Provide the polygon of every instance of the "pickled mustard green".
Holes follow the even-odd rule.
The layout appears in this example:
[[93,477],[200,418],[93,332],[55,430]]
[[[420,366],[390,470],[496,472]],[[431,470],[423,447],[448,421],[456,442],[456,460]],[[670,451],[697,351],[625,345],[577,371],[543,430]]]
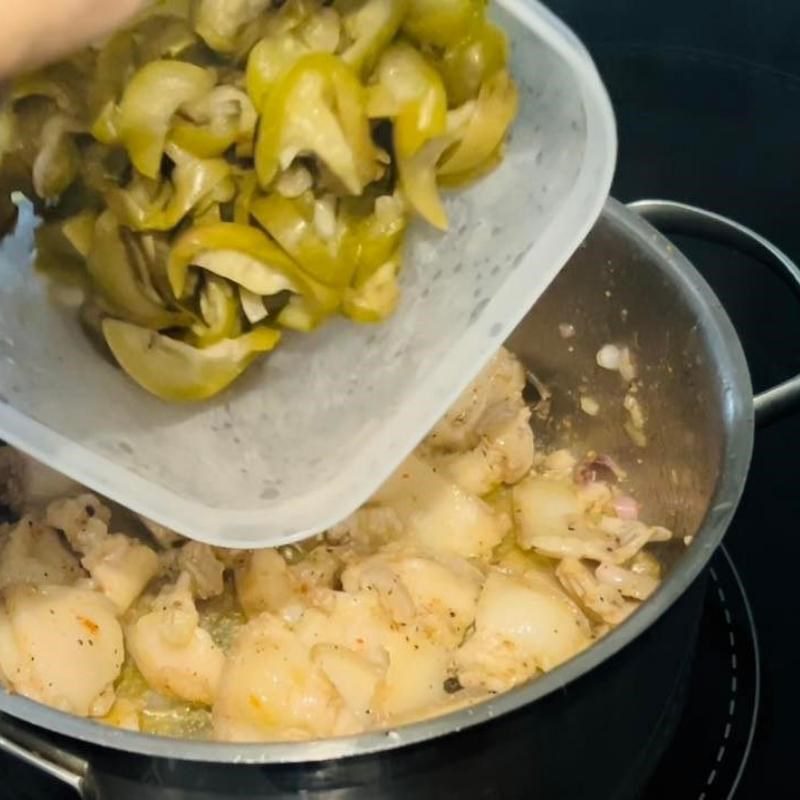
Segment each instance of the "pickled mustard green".
[[485,0],[160,0],[124,30],[66,60],[17,79],[0,108],[0,226],[13,224],[12,191],[29,196],[43,220],[36,234],[36,269],[46,279],[81,288],[85,298],[80,317],[94,317],[118,365],[145,390],[167,402],[198,402],[224,391],[258,358],[278,346],[283,330],[310,334],[336,314],[360,324],[377,324],[392,316],[398,304],[406,234],[414,217],[439,229],[448,229],[443,190],[475,182],[499,164],[520,102],[508,67],[509,47],[504,32],[488,19]]

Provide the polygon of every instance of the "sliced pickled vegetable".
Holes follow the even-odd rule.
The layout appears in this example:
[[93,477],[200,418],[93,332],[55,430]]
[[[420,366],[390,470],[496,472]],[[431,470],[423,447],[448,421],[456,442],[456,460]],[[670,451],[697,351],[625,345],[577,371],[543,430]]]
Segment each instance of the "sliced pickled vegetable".
[[128,84],[120,105],[117,124],[120,137],[127,150],[134,165],[141,174],[152,179],[158,176],[171,123],[175,114],[181,106],[197,101],[210,92],[216,81],[214,71],[183,62],[167,60],[150,62],[136,73]]
[[395,37],[409,8],[409,0],[367,0],[344,14],[343,27],[353,43],[342,54],[343,61],[365,76],[373,69],[381,53]]
[[89,284],[89,279],[82,256],[74,247],[64,232],[63,226],[56,222],[42,224],[35,232],[35,248],[34,268],[41,274],[61,285],[73,287],[88,288]]
[[[107,201],[124,224],[136,230],[168,231],[177,226],[191,211],[205,202],[209,204],[220,199],[212,194],[231,178],[232,170],[226,160],[197,158],[174,145],[167,146],[167,151],[174,165],[171,184],[157,185],[137,177],[127,189],[110,189],[106,196]],[[227,200],[232,197],[236,187],[223,187],[223,198]]]
[[345,261],[339,257],[339,245],[335,217],[332,222],[328,237],[324,238],[315,222],[313,208],[306,210],[300,201],[289,199],[277,194],[273,194],[253,201],[250,212],[268,232],[308,274],[327,286],[342,288],[350,284],[356,264],[352,261]]
[[91,251],[86,263],[88,271],[96,287],[117,312],[133,322],[155,329],[163,329],[191,324],[191,318],[188,314],[170,310],[146,293],[138,279],[128,251],[120,234],[119,224],[113,213],[106,211],[96,221]]
[[234,216],[233,221],[238,224],[245,226],[250,223],[250,209],[253,199],[258,188],[258,180],[254,173],[250,172],[238,177],[238,192],[235,199],[233,212]]
[[184,403],[207,400],[227,388],[261,355],[274,349],[280,339],[280,332],[269,328],[258,328],[237,338],[223,340],[204,348],[198,348],[139,326],[113,319],[103,321],[103,335],[117,362],[130,377],[151,394],[169,402]]
[[177,58],[197,42],[197,38],[185,19],[163,14],[158,14],[148,17],[137,29],[137,49],[138,61],[143,64],[165,57],[172,58]]
[[205,276],[204,283],[200,296],[200,310],[203,320],[203,324],[197,323],[192,328],[192,332],[196,340],[195,344],[204,347],[214,344],[224,339],[237,338],[242,332],[241,318],[237,293],[227,281],[212,274]]
[[314,54],[302,57],[266,97],[263,106],[262,121],[255,152],[257,174],[262,187],[268,188],[281,169],[285,169],[301,154],[314,154],[336,175],[348,192],[359,195],[366,184],[379,177],[382,171],[367,119],[364,90],[355,74],[338,58],[327,54]]
[[242,312],[249,323],[254,325],[259,323],[268,317],[269,313],[261,296],[239,286],[239,295]]
[[67,117],[58,115],[48,119],[41,132],[41,147],[33,165],[33,185],[38,196],[44,200],[54,200],[67,190],[76,178],[80,168],[80,156],[77,145],[72,135],[80,127]]
[[39,97],[51,99],[61,113],[80,120],[86,112],[86,103],[83,87],[85,77],[80,66],[76,62],[68,60],[56,66],[47,67],[19,78],[13,85],[9,94],[9,100],[13,105],[24,98]]
[[257,229],[233,223],[219,223],[189,230],[174,244],[169,263],[168,272],[171,286],[176,297],[184,296],[189,268],[202,261],[204,268],[232,281],[257,294],[264,295],[282,290],[274,288],[281,282],[292,282],[298,270],[296,266],[286,254],[263,233]]
[[447,96],[440,76],[421,54],[409,45],[399,44],[387,48],[378,67],[378,85],[371,97],[371,116],[387,114],[394,118],[394,143],[401,186],[412,208],[436,228],[447,229],[447,216],[440,197],[436,180],[436,166],[439,159],[452,142],[447,137]]
[[248,58],[246,77],[247,93],[257,108],[261,108],[267,96],[274,86],[301,58],[309,53],[309,48],[293,34],[278,36],[272,36],[262,39],[251,51]]
[[353,286],[360,287],[401,248],[408,221],[404,202],[399,196],[383,196],[376,199],[372,213],[365,216],[350,215],[345,207],[343,214],[345,218],[346,232],[342,243],[341,258],[355,264]]
[[119,138],[117,126],[117,105],[123,94],[126,86],[136,69],[136,44],[134,35],[129,31],[122,31],[112,36],[97,54],[97,65],[93,80],[88,91],[90,113],[92,121],[91,132],[94,137],[104,144],[115,144]]
[[91,250],[94,237],[94,231],[97,219],[97,215],[90,211],[86,211],[64,221],[61,227],[64,235],[67,240],[81,257],[87,258]]
[[418,42],[443,47],[454,44],[469,36],[472,31],[481,24],[485,12],[486,0],[410,0],[409,9],[402,29]]
[[497,72],[505,68],[508,60],[508,41],[504,32],[493,24],[486,22],[474,31],[472,35],[460,41],[446,50],[439,63],[451,105],[457,106],[476,98],[483,84]]
[[165,334],[147,340],[160,355],[133,361],[159,396],[204,397],[227,385],[236,370],[211,357],[213,381],[159,385],[153,370],[173,360],[194,366],[216,353],[240,347],[267,322],[283,329],[310,333],[335,313],[365,325],[386,319],[397,307],[404,238],[414,214],[443,230],[448,224],[440,189],[465,185],[492,170],[504,157],[506,137],[517,111],[518,94],[508,72],[508,42],[502,31],[487,20],[485,0],[152,0],[135,18],[130,27],[54,66],[23,76],[10,86],[0,107],[0,235],[13,227],[17,214],[11,192],[22,192],[45,221],[37,230],[36,270],[81,290],[58,293],[71,302],[82,295],[81,322],[108,358],[100,325],[107,316],[127,324],[126,342],[132,326]]
[[211,48],[221,53],[233,53],[237,48],[237,38],[244,27],[258,17],[270,4],[272,0],[195,0],[192,4],[192,15],[194,30]]
[[195,267],[229,279],[249,291],[261,296],[270,296],[285,291],[299,292],[295,282],[283,272],[267,263],[240,251],[232,250],[216,250],[199,255],[192,261]]
[[325,316],[300,297],[296,296],[291,298],[288,304],[280,313],[277,320],[281,326],[294,331],[305,333],[311,332],[321,324]]
[[457,146],[447,156],[438,170],[440,175],[451,178],[478,170],[491,159],[501,146],[518,112],[518,95],[517,88],[507,72],[504,70],[496,73],[482,87],[469,122]]
[[218,86],[198,102],[183,105],[182,115],[188,119],[174,121],[170,133],[171,140],[180,147],[198,157],[205,158],[220,156],[236,144],[249,143],[253,138],[257,122],[256,110],[248,97],[242,90],[229,86]]
[[401,262],[399,256],[391,259],[378,268],[359,288],[346,290],[342,308],[345,315],[354,321],[367,324],[380,322],[388,318],[395,310],[399,300],[400,292],[397,278]]

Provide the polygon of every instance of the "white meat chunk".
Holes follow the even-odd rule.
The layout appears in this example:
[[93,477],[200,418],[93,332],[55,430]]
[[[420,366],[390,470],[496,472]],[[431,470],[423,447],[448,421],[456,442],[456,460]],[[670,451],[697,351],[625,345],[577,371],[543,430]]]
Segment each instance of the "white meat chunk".
[[509,530],[511,522],[505,515],[495,513],[483,500],[465,491],[417,456],[412,454],[401,466],[394,475],[379,491],[374,498],[377,503],[390,507],[398,514],[411,539],[425,548],[469,558],[487,558]]
[[200,627],[198,614],[191,592],[191,577],[184,572],[174,586],[167,587],[156,600],[152,611],[141,617],[126,629],[126,640],[129,654],[149,685],[157,691],[191,702],[211,705],[214,701],[225,661],[224,653],[214,642],[210,634]]
[[551,586],[532,578],[507,575],[494,570],[487,579],[478,603],[474,633],[455,654],[459,680],[464,687],[497,691],[504,691],[542,671],[550,670],[577,654],[591,643],[590,630],[587,621],[566,597]]
[[[613,580],[601,581],[582,561],[572,558],[566,558],[561,561],[556,570],[557,577],[563,586],[592,617],[599,621],[618,626],[638,607],[637,603],[627,600],[621,586],[615,585],[613,578],[619,578],[620,574],[624,575],[627,571],[609,565],[610,572],[600,572],[601,576],[605,575]],[[651,579],[635,576],[630,582],[640,579],[649,584]]]
[[394,620],[375,592],[368,589],[355,594],[348,592],[332,592],[326,609],[312,608],[307,610],[296,626],[297,633],[311,648],[324,643],[354,652],[378,669],[383,677],[375,688],[369,711],[372,725],[400,714],[410,714],[446,700],[444,684],[448,676],[449,652],[447,647],[416,625],[414,618],[404,623]]
[[278,613],[286,606],[296,601],[295,587],[286,562],[276,550],[264,549],[251,552],[248,558],[235,572],[235,583],[239,602],[246,615],[251,618],[267,611]]
[[250,622],[242,629],[226,662],[213,712],[215,738],[226,741],[252,742],[271,740],[293,741],[329,736],[336,732],[343,707],[340,695],[312,658],[309,648],[279,617],[265,613]]
[[365,551],[372,551],[400,537],[403,532],[403,524],[400,518],[392,508],[379,506],[365,506],[327,532],[326,539],[335,543],[348,542]]
[[135,539],[121,534],[109,534],[110,511],[91,495],[83,495],[76,498],[51,503],[47,510],[47,519],[49,524],[62,531],[74,549],[82,555],[81,564],[89,573],[94,583],[114,604],[120,614],[124,613],[139,596],[158,571],[160,566],[158,557],[153,550]]
[[342,575],[343,590],[352,593],[364,590],[375,591],[385,609],[395,622],[408,624],[413,622],[414,627],[433,640],[452,648],[457,646],[474,619],[476,607],[483,581],[483,574],[465,560],[453,557],[449,559],[437,558],[415,553],[394,552],[390,550],[350,566]]
[[15,584],[28,584],[39,585],[50,584],[71,585],[85,575],[76,557],[66,546],[60,536],[50,527],[26,517],[21,520],[7,535],[0,551],[0,590]]
[[523,390],[526,383],[525,371],[519,361],[505,349],[501,349],[471,385],[435,427],[426,439],[426,445],[437,449],[453,451],[465,451],[478,445],[479,435],[477,429],[482,417],[491,406],[509,401],[513,403],[521,403]]
[[267,549],[249,552],[247,559],[235,569],[236,588],[240,604],[248,617],[253,617],[265,611],[281,614],[289,607],[301,608],[314,600],[317,593],[332,588],[341,569],[341,563],[333,548],[322,545],[315,548],[291,566],[277,550]]
[[0,612],[0,668],[8,686],[18,693],[75,715],[98,717],[107,713],[114,701],[113,685],[120,672],[124,657],[123,635],[112,605],[103,595],[90,590],[61,586],[29,586],[17,585],[5,589],[2,596],[4,602]]
[[471,449],[462,453],[448,453],[434,458],[434,464],[441,469],[464,490],[478,496],[486,495],[498,486],[514,484],[525,476],[532,468],[534,457],[534,437],[530,422],[530,410],[526,405],[502,404],[489,410],[479,425],[479,442]]
[[577,489],[572,482],[561,480],[552,480],[535,476],[531,476],[514,486],[512,494],[518,541],[521,547],[530,548],[539,537],[566,537],[575,531],[584,509]]
[[177,558],[177,566],[179,571],[188,573],[192,581],[192,587],[195,597],[202,599],[207,599],[221,595],[224,590],[224,580],[225,566],[215,553],[212,547],[204,543],[189,541],[180,548]]

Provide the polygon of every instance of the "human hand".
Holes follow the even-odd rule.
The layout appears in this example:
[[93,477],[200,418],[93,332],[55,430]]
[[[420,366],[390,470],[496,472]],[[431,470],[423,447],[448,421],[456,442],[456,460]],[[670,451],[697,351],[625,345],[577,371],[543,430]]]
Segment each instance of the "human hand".
[[13,74],[51,61],[109,32],[124,22],[146,4],[147,0],[0,0],[0,80]]

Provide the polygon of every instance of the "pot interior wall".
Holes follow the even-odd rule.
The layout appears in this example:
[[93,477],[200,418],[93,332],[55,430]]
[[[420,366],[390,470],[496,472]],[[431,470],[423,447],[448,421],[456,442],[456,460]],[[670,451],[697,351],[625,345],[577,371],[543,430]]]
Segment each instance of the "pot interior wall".
[[[534,423],[543,443],[611,455],[628,474],[627,484],[643,506],[644,520],[671,528],[679,537],[661,550],[668,564],[684,551],[683,537],[698,532],[712,504],[725,461],[732,402],[745,405],[751,398],[733,398],[725,364],[714,359],[719,346],[715,331],[706,330],[701,294],[694,275],[677,275],[660,265],[658,256],[669,261],[683,257],[660,237],[631,236],[627,215],[607,215],[507,343],[551,394],[547,419]],[[630,348],[636,371],[636,381],[629,385],[619,374],[599,367],[596,354],[606,343]],[[643,439],[629,432],[633,415],[625,408],[626,398],[634,398],[644,416]],[[595,417],[580,409],[583,396],[599,406]]]

